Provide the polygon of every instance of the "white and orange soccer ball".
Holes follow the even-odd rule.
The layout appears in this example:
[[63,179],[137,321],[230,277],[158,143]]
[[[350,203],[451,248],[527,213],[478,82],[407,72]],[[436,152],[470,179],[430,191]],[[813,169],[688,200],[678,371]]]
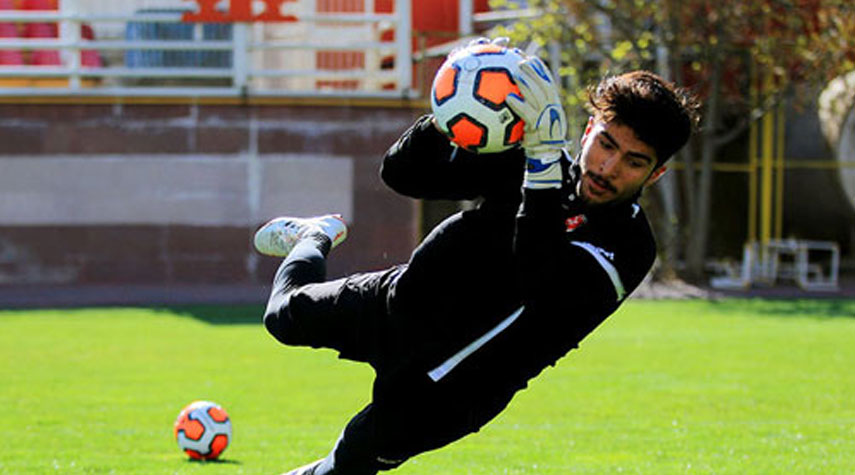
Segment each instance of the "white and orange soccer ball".
[[520,144],[524,131],[524,122],[506,105],[505,98],[511,93],[522,95],[514,79],[519,63],[526,58],[519,50],[491,43],[483,43],[469,46],[451,54],[439,69],[433,81],[431,93],[431,107],[439,128],[458,146],[475,153],[491,153],[503,151]]
[[199,460],[212,460],[218,458],[228,446],[232,438],[232,431],[230,418],[224,409],[215,403],[208,401],[194,401],[185,407],[179,414],[174,424],[174,434],[179,447],[191,458]]

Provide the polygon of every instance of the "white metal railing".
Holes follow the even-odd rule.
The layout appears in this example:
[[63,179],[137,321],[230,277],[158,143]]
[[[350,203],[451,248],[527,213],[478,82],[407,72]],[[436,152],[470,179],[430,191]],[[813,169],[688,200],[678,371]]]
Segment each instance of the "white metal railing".
[[[0,30],[0,52],[16,52],[22,59],[46,51],[57,52],[59,60],[49,64],[27,64],[23,61],[0,61],[0,96],[51,95],[184,96],[285,96],[318,95],[384,97],[413,97],[410,10],[409,0],[395,0],[393,13],[375,13],[373,0],[348,0],[348,12],[317,12],[317,0],[302,0],[284,3],[282,9],[299,18],[297,22],[271,23],[182,23],[183,12],[192,10],[191,3],[179,0],[168,0],[151,9],[145,1],[121,3],[127,11],[103,13],[94,12],[96,0],[61,0],[59,11],[0,10],[0,26],[6,25],[6,35]],[[20,28],[27,24],[54,24],[59,34],[52,38],[9,37],[9,24]],[[83,27],[94,33],[94,39],[82,38]]]
[[837,291],[840,263],[840,251],[838,243],[829,241],[794,239],[773,239],[766,243],[745,243],[742,262],[737,264],[721,262],[712,264],[711,268],[719,274],[710,280],[711,286],[718,289],[743,290],[750,288],[753,284],[766,285],[773,285],[780,280],[792,280],[803,290],[818,291]]

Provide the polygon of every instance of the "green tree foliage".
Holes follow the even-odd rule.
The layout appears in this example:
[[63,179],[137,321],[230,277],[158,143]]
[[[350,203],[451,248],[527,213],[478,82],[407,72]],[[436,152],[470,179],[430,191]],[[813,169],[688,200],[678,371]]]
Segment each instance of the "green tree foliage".
[[[691,277],[701,277],[706,252],[712,184],[712,163],[718,149],[743,133],[751,123],[779,103],[785,95],[811,100],[816,86],[855,68],[855,2],[845,0],[529,0],[525,6],[536,11],[536,16],[499,27],[496,33],[509,36],[517,43],[534,42],[554,51],[547,58],[564,79],[566,106],[576,125],[584,119],[585,86],[596,82],[601,76],[640,68],[654,70],[695,92],[704,103],[701,131],[678,159],[685,167],[683,189],[682,210],[683,235],[691,235],[693,239],[683,239],[680,252],[688,264]],[[493,9],[517,9],[523,6],[512,0],[492,0]]]

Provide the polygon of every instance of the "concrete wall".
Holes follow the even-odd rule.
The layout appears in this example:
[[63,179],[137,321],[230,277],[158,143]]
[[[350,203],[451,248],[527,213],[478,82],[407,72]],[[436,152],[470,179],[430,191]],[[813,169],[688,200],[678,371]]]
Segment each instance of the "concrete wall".
[[331,277],[360,270],[379,269],[405,260],[418,239],[417,204],[388,190],[377,176],[383,152],[422,111],[408,108],[309,106],[81,105],[1,105],[0,110],[0,290],[26,285],[29,292],[40,286],[130,285],[175,286],[194,284],[267,285],[278,262],[253,253],[250,240],[255,228],[271,217],[284,214],[309,215],[342,212],[351,226],[351,236],[330,261]]

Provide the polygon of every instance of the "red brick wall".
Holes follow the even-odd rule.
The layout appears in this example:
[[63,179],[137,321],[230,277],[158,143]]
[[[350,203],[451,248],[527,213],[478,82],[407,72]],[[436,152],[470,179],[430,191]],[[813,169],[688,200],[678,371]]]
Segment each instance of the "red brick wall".
[[[222,222],[195,223],[191,212],[185,222],[169,208],[162,213],[171,216],[167,222],[149,218],[147,222],[136,222],[134,210],[127,210],[127,222],[118,222],[114,214],[104,223],[75,207],[100,205],[86,200],[88,189],[112,185],[102,178],[92,184],[72,167],[57,168],[57,163],[94,159],[140,161],[150,157],[185,162],[199,157],[217,165],[220,159],[238,164],[248,155],[253,155],[263,167],[274,162],[272,157],[297,156],[300,163],[311,164],[315,157],[334,157],[326,166],[342,163],[352,167],[352,183],[347,184],[349,195],[343,202],[349,206],[350,238],[335,254],[329,269],[331,276],[385,267],[405,260],[416,243],[418,212],[414,201],[393,194],[377,176],[383,152],[422,111],[404,108],[308,106],[85,105],[1,105],[0,110],[0,167],[12,160],[29,160],[29,175],[0,177],[0,205],[6,217],[0,216],[0,286],[27,285],[140,284],[163,285],[206,284],[267,285],[278,262],[255,254],[250,248],[253,230],[271,214],[242,217],[239,207],[225,214]],[[67,206],[69,222],[48,222],[27,214],[26,205],[43,199],[52,196],[52,206]],[[44,189],[55,178],[38,174],[62,174],[60,183],[72,190],[69,203],[56,203],[56,190]],[[334,190],[325,189],[324,179],[316,177],[301,190],[319,197]],[[229,208],[231,196],[212,194],[209,198]],[[157,180],[139,185],[160,194]],[[262,210],[276,209],[276,202],[263,204]],[[113,190],[111,196],[123,197],[121,190]],[[244,178],[235,178],[237,186],[244,186]],[[45,208],[33,207],[33,213],[43,213]],[[74,223],[75,215],[88,216]],[[282,203],[287,210],[292,203]]]

